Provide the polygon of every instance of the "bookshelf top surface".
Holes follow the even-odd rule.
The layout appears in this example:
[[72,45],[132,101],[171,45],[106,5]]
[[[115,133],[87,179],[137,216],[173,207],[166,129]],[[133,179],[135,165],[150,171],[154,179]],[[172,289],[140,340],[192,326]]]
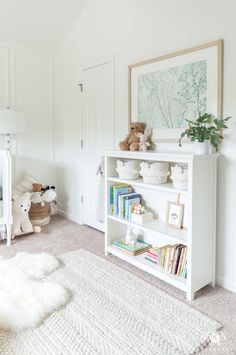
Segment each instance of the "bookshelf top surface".
[[112,151],[106,151],[105,154],[108,157],[133,158],[131,159],[156,160],[171,161],[175,160],[182,161],[190,161],[194,159],[217,159],[219,156],[219,154],[193,155],[195,154],[191,152],[173,152],[169,151],[167,152],[149,151],[144,152],[140,151],[128,151],[114,150]]

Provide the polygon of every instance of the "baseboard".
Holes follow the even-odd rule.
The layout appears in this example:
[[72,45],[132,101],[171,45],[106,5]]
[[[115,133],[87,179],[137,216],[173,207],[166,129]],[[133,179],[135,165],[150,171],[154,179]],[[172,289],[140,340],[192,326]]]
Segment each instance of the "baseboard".
[[58,210],[57,213],[57,214],[62,216],[78,224],[81,224],[80,218],[78,216],[74,215],[62,210]]
[[220,276],[217,276],[216,279],[217,286],[218,285],[226,289],[236,293],[236,284]]

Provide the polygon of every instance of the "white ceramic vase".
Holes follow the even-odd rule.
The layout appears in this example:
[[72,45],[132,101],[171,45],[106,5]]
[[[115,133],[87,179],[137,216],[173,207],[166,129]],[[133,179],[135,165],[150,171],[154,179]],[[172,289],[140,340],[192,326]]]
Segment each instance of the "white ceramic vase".
[[194,150],[194,154],[197,155],[202,155],[209,154],[209,150],[210,146],[209,140],[207,140],[203,142],[193,142]]

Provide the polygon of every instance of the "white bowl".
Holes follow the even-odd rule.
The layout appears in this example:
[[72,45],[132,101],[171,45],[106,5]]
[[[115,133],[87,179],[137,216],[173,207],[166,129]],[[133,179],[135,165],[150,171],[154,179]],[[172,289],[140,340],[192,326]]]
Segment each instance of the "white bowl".
[[133,180],[138,179],[140,175],[139,174],[139,161],[135,160],[124,160],[126,161],[121,160],[117,160],[116,163],[117,167],[116,170],[118,174],[120,179]]
[[167,176],[169,175],[161,176],[151,176],[143,175],[143,182],[147,184],[163,184],[167,183]]
[[134,180],[139,178],[139,176],[140,176],[138,171],[134,171],[126,169],[127,170],[120,170],[116,169],[120,179],[130,180]]

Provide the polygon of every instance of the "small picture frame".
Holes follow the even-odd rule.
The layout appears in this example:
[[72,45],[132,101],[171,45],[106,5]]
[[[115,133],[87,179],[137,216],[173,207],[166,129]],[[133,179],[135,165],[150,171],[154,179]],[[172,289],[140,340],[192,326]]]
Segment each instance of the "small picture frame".
[[183,204],[175,203],[177,202],[168,201],[167,211],[166,220],[166,225],[177,229],[181,229],[182,227],[183,220],[184,206]]

